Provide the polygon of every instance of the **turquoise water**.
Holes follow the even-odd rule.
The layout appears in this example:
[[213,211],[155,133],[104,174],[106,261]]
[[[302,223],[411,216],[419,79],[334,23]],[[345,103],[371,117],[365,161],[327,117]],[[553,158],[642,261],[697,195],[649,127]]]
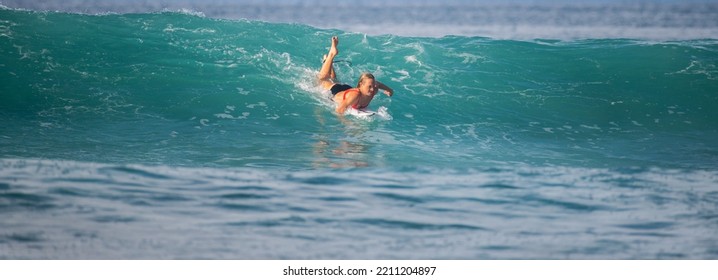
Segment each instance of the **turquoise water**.
[[[0,258],[302,258],[448,258],[452,259],[539,258],[637,258],[718,258],[718,43],[713,39],[682,41],[653,41],[622,39],[545,40],[513,41],[481,37],[447,36],[439,38],[371,35],[292,24],[210,18],[195,14],[174,12],[92,15],[0,9],[0,214]],[[313,81],[332,34],[341,37],[338,78],[350,84],[365,70],[396,90],[394,97],[377,96],[370,107],[387,109],[388,117],[371,119],[336,116]]]

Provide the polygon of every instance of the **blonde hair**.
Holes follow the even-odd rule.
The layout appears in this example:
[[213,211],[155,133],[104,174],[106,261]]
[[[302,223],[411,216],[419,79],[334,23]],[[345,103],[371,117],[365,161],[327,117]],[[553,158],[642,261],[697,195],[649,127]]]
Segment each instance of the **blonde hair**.
[[366,72],[361,75],[357,84],[357,88],[359,88],[361,84],[364,80],[365,79],[370,78],[368,79],[376,80],[373,74]]

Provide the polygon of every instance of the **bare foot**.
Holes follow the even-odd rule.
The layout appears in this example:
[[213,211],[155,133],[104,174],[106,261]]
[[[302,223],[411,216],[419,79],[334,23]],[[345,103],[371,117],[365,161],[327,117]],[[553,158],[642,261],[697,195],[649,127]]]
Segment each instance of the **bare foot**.
[[336,56],[338,53],[339,52],[337,47],[338,43],[338,38],[337,36],[333,36],[332,39],[332,44],[330,49],[329,54],[330,55]]

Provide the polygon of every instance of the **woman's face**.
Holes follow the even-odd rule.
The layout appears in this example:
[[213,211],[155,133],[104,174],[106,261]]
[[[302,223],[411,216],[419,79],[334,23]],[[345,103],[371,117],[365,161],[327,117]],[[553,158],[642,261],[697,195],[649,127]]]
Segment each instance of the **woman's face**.
[[367,95],[372,95],[376,93],[377,92],[377,88],[375,80],[370,78],[366,78],[362,80],[362,81],[359,88],[361,93]]

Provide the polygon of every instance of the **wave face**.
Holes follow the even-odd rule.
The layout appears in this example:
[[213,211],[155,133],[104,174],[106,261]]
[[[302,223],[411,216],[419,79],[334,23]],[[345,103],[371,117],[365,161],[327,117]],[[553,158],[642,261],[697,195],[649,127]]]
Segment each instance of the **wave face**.
[[2,10],[2,41],[3,77],[1,106],[4,120],[2,151],[5,155],[113,162],[136,162],[239,166],[270,163],[302,168],[317,159],[318,145],[346,134],[347,149],[369,150],[382,156],[361,159],[371,166],[430,166],[449,167],[507,163],[549,164],[608,167],[633,165],[690,168],[717,168],[718,118],[718,44],[714,41],[655,43],[620,40],[543,41],[525,42],[459,37],[435,39],[388,36],[368,37],[358,34],[341,34],[341,59],[352,63],[337,63],[338,77],[352,84],[363,70],[372,72],[398,92],[394,98],[377,97],[372,107],[386,106],[394,119],[390,121],[340,123],[317,93],[313,80],[329,37],[338,31],[320,30],[304,26],[214,19],[175,13],[112,15],[99,16]]
[[[205,258],[433,258],[507,258],[717,258],[715,228],[718,160],[718,41],[712,40],[661,42],[615,39],[510,41],[476,37],[417,38],[387,35],[373,36],[299,25],[209,18],[185,12],[91,15],[0,9],[0,157],[0,210],[14,218],[0,221],[0,258],[200,257]],[[338,118],[313,81],[332,34],[341,36],[338,77],[351,85],[365,70],[396,90],[394,97],[377,96],[370,107],[389,109],[385,119]],[[185,243],[186,252],[160,239],[156,255],[139,246],[151,235],[145,228],[156,218],[167,224],[185,220],[207,229],[164,234]],[[43,231],[41,214],[51,212],[76,222]],[[305,251],[312,243],[346,246],[356,241],[355,251]],[[359,249],[377,237],[401,248]],[[37,251],[38,243],[54,248],[73,245],[78,251]],[[92,230],[78,231],[73,224],[86,229],[101,223],[119,231]],[[422,238],[445,249],[420,250]],[[332,215],[354,209],[361,212],[369,204],[374,209],[363,214]],[[222,241],[237,245],[237,251],[223,251]],[[218,237],[193,243],[194,234]],[[335,196],[336,186],[346,187],[347,196]],[[317,196],[295,195],[286,189],[312,193]],[[522,230],[500,225],[508,220]],[[117,244],[138,245],[117,251]],[[137,228],[137,235],[117,235]],[[242,239],[231,239],[235,232],[243,232]],[[254,241],[262,246],[239,246]],[[213,219],[219,213],[235,216]]]

